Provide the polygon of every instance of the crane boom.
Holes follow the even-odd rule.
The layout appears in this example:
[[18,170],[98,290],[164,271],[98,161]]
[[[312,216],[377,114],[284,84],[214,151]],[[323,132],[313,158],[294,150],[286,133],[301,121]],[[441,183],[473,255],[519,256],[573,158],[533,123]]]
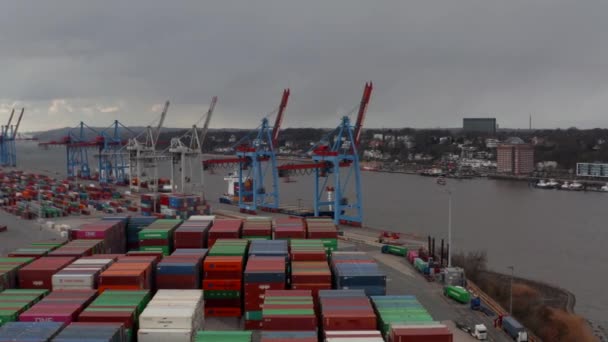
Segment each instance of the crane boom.
[[152,143],[152,148],[155,149],[159,138],[161,129],[166,117],[167,113],[170,103],[171,102],[167,100],[165,103],[161,116],[160,120],[155,132],[154,140]]
[[11,123],[14,115],[15,109],[13,108],[10,115],[8,122],[8,124],[4,127],[4,131],[2,133],[3,136],[5,136],[7,135],[10,128]]
[[285,109],[287,105],[288,100],[290,93],[290,89],[284,89],[282,97],[277,115],[273,129],[272,134],[272,144],[274,148],[277,145],[280,128],[282,123]]
[[217,101],[217,96],[213,96],[210,106],[206,115],[206,116],[200,139],[201,151],[208,131],[209,124],[215,108]]
[[16,138],[19,127],[24,113],[24,108],[22,108],[22,109],[19,116],[17,123],[13,132],[12,137],[13,139]]
[[354,135],[354,143],[357,148],[359,146],[361,131],[365,118],[367,108],[370,100],[373,87],[372,81],[368,83],[366,83],[359,108],[357,119],[355,126]]

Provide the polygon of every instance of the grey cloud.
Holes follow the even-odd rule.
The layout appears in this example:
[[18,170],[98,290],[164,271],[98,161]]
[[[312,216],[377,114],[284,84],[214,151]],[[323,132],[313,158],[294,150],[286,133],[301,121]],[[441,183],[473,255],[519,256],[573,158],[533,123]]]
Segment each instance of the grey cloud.
[[[213,127],[255,127],[261,117],[277,106],[282,88],[291,87],[292,94],[285,122],[285,126],[335,126],[338,115],[356,105],[365,80],[373,80],[375,85],[367,127],[457,127],[465,115],[495,115],[502,127],[526,127],[528,114],[533,113],[536,127],[585,127],[608,126],[604,111],[608,104],[608,49],[604,36],[608,29],[608,3],[598,1],[516,0],[499,2],[480,0],[439,1],[363,1],[359,0],[311,1],[170,1],[148,0],[80,2],[76,1],[23,1],[7,2],[0,13],[0,70],[4,80],[0,86],[1,106],[18,101],[29,106],[23,126],[26,131],[90,121],[92,125],[102,125],[118,117],[127,124],[147,123],[156,115],[149,108],[169,98],[172,103],[166,125],[188,127],[205,111],[212,95],[220,96]],[[53,101],[64,99],[74,110],[48,113]],[[116,106],[119,112],[101,112]]]

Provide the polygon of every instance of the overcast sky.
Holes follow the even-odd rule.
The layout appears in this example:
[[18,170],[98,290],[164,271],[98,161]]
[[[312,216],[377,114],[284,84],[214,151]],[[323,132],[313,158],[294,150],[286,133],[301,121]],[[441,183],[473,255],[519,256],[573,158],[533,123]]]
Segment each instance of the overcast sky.
[[158,1],[154,0],[54,1],[15,0],[3,2],[0,13],[0,122],[5,123],[11,106],[26,106],[22,131],[72,126],[82,120],[93,125],[106,125],[116,118],[129,125],[146,125],[156,118],[165,99],[172,101],[165,126],[186,128],[199,119],[214,94],[220,97],[211,127],[256,127],[261,117],[277,107],[283,87],[292,88],[284,127],[334,127],[340,117],[358,104],[365,81],[373,79],[375,87],[368,113],[367,127],[460,127],[463,116],[495,116],[501,127],[527,128],[530,113],[535,127],[608,127],[608,2],[560,0],[482,0],[362,1],[358,0],[254,1]]

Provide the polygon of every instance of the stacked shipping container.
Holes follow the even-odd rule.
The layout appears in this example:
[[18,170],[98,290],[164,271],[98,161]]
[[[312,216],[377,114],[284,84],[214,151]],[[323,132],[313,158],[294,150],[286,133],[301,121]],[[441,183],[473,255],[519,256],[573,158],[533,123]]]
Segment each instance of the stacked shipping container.
[[124,326],[126,335],[128,341],[132,341],[136,329],[139,316],[151,299],[151,295],[149,291],[129,291],[107,290],[94,300],[78,317],[78,322],[97,322],[101,323],[106,322],[120,323]]
[[304,222],[302,218],[290,217],[278,217],[273,219],[273,237],[275,240],[284,239],[306,239],[306,227]]
[[317,318],[315,313],[312,295],[311,291],[297,290],[268,290],[265,294],[262,316],[263,316],[263,331],[308,331],[317,332]]
[[243,223],[242,234],[243,239],[254,240],[270,240],[272,237],[272,219],[268,217],[247,217]]
[[261,342],[318,342],[318,337],[316,331],[263,331],[261,335]]
[[[417,300],[415,296],[372,296],[371,299],[377,315],[379,328],[382,333],[387,339],[392,341],[391,337],[392,333],[391,328],[397,325],[432,325],[436,323],[426,310]],[[408,341],[406,339],[402,341]]]
[[52,289],[96,289],[98,284],[98,278],[100,273],[102,272],[114,262],[114,259],[105,258],[95,256],[97,257],[84,258],[76,260],[52,276]]
[[28,264],[32,262],[35,259],[31,257],[13,257],[11,258],[0,258],[0,291],[7,289],[16,288],[18,284],[17,281],[17,276],[19,269]]
[[0,292],[0,326],[8,322],[17,321],[19,315],[36,303],[43,297],[48,294],[48,290],[43,290],[11,289]]
[[71,239],[86,240],[90,239],[95,240],[102,239],[105,250],[98,252],[106,254],[117,253],[125,253],[126,249],[126,232],[127,220],[118,218],[117,219],[105,220],[101,220],[91,223],[83,225],[77,229],[70,230]]
[[10,322],[0,327],[0,342],[30,341],[43,342],[51,341],[51,339],[57,335],[65,324],[58,322]]
[[205,294],[205,315],[213,316],[236,317],[242,316],[242,295],[243,273],[248,241],[239,239],[232,240],[218,239],[213,245],[209,252],[209,256],[204,260],[204,269],[205,273],[203,283],[203,287]]
[[181,224],[174,233],[174,248],[191,248],[198,249],[207,247],[208,232],[213,224],[214,218],[213,216],[193,216]]
[[292,261],[291,266],[291,288],[295,290],[311,290],[314,298],[317,299],[319,290],[326,290],[332,288],[332,274],[326,261]]
[[57,322],[70,323],[76,319],[80,313],[95,297],[97,291],[89,290],[57,290],[52,292],[19,316],[19,321],[30,322],[48,321]]
[[379,267],[373,258],[363,252],[333,252],[331,261],[334,278],[334,284],[337,289],[363,289],[368,296],[377,296],[386,294],[386,275]]
[[95,254],[105,253],[104,240],[73,240],[58,248],[52,251],[47,255],[50,257],[73,257],[78,258],[84,256],[89,256]]
[[52,277],[53,275],[69,265],[74,259],[73,257],[42,257],[21,268],[18,272],[19,288],[26,289],[45,289],[52,290]]
[[98,288],[100,293],[108,289],[121,290],[135,290],[154,289],[153,282],[154,279],[153,272],[157,258],[153,256],[127,256],[121,257],[106,270],[99,275],[99,284]]
[[202,280],[202,262],[207,253],[207,249],[176,249],[176,251],[171,255],[162,259],[156,266],[156,287],[159,289],[200,289]]
[[193,332],[203,328],[203,294],[201,290],[159,290],[149,303],[140,316],[139,321],[138,342],[162,342],[166,341],[179,342],[191,342],[193,337]]
[[90,341],[119,342],[126,341],[126,337],[124,329],[122,325],[118,323],[89,323],[75,322],[64,328],[57,336],[52,339],[53,342],[75,342]]
[[143,229],[139,233],[139,237],[140,251],[151,251],[162,252],[164,256],[170,255],[173,250],[173,233],[182,222],[181,220],[171,219],[159,219]]
[[376,316],[374,311],[368,298],[363,290],[325,290],[319,292],[322,327],[324,332],[331,331],[348,331],[365,330],[369,331],[377,328]]
[[328,255],[332,252],[337,250],[338,246],[337,241],[338,234],[337,227],[331,218],[306,218],[307,234],[307,239],[321,239]]
[[284,290],[286,287],[286,256],[261,256],[251,255],[248,261],[244,276],[244,289],[245,328],[249,330],[262,329],[262,307],[264,302],[265,292],[268,290]]
[[242,221],[238,219],[217,219],[213,221],[213,226],[210,228],[208,236],[208,248],[212,248],[215,243],[217,239],[239,239],[241,235]]

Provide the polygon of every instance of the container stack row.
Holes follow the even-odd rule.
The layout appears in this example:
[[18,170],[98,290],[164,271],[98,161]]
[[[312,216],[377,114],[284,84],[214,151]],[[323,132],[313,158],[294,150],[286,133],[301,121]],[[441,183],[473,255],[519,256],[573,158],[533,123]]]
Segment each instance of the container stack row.
[[19,315],[43,298],[49,292],[46,290],[38,290],[16,289],[8,289],[0,293],[0,326],[1,326],[9,322],[13,322],[18,320]]
[[288,217],[279,217],[273,219],[273,239],[277,240],[284,239],[288,240],[293,239],[306,239],[306,227],[304,222],[302,218]]
[[248,240],[234,239],[218,239],[211,248],[204,262],[204,273],[203,288],[205,295],[205,315],[211,316],[232,317],[238,317],[242,316],[242,296],[243,274],[248,244]]
[[50,257],[73,257],[77,258],[85,256],[90,256],[94,254],[98,254],[105,253],[105,249],[104,240],[97,239],[93,240],[73,240],[52,251],[47,255]]
[[375,330],[371,331],[334,331],[326,332],[325,335],[324,342],[346,342],[350,341],[355,342],[385,342],[380,332]]
[[428,339],[439,342],[452,342],[452,334],[446,326],[434,321],[430,314],[427,311],[418,301],[415,296],[372,296],[371,299],[377,315],[380,330],[387,341],[394,342],[404,342],[408,341],[415,336],[424,336]]
[[376,315],[372,306],[368,298],[363,290],[324,290],[319,292],[319,296],[321,316],[322,328],[324,332],[333,331],[372,331],[377,329]]
[[292,261],[327,261],[327,255],[324,248],[322,240],[311,239],[292,239],[290,242],[290,256]]
[[98,253],[110,254],[113,253],[126,253],[126,231],[127,221],[119,218],[117,219],[113,218],[109,219],[99,220],[92,223],[85,224],[78,228],[70,231],[71,238],[77,240],[103,240],[104,250]]
[[193,338],[193,332],[203,329],[204,318],[203,314],[204,310],[203,294],[201,290],[159,290],[140,315],[139,319],[138,342],[161,342],[165,341],[180,342],[191,342]]
[[307,239],[320,239],[322,240],[327,253],[329,255],[334,251],[338,250],[338,241],[337,243],[338,233],[337,227],[331,218],[306,218],[307,234]]
[[136,329],[139,316],[151,299],[151,295],[149,291],[129,291],[107,290],[96,298],[78,317],[78,322],[86,322],[107,323],[109,322],[121,324],[125,329],[125,333],[128,341],[132,341]]
[[26,257],[39,258],[47,255],[52,251],[65,243],[64,241],[44,241],[40,242],[31,243],[29,247],[19,248],[9,253],[7,257]]
[[139,237],[140,251],[162,252],[164,256],[170,255],[173,249],[173,233],[182,222],[181,220],[173,219],[159,219],[143,229],[139,233]]
[[126,220],[126,250],[139,250],[139,233],[143,228],[148,226],[153,223],[156,219],[155,217],[143,216],[136,216],[132,217],[120,217],[120,219]]
[[212,248],[215,243],[217,239],[240,239],[241,236],[242,220],[236,219],[215,219],[213,225],[209,231],[207,244],[208,248]]
[[268,240],[272,239],[272,219],[268,217],[247,217],[243,223],[242,234],[242,239],[255,240]]
[[263,331],[261,334],[261,342],[319,342],[317,332],[311,331]]
[[252,342],[252,333],[249,331],[198,331],[195,336],[194,342],[208,342],[212,341],[223,342]]
[[63,323],[57,322],[10,322],[0,327],[0,342],[29,341],[44,342],[51,341],[60,332],[64,325]]
[[291,289],[296,290],[310,290],[315,300],[318,298],[318,294],[320,290],[327,290],[332,288],[332,275],[328,263],[325,261],[291,261]]
[[52,276],[52,287],[54,290],[61,289],[67,290],[68,289],[97,289],[98,285],[98,280],[99,274],[109,267],[114,261],[114,259],[110,259],[102,255],[87,258],[83,258],[76,260]]
[[263,331],[305,331],[317,333],[317,320],[311,291],[299,290],[269,290],[265,292],[264,304],[262,312],[263,320]]
[[207,248],[208,231],[213,226],[214,216],[192,216],[178,227],[174,233],[174,249],[196,249]]
[[52,342],[70,342],[95,341],[119,342],[126,341],[127,336],[124,327],[119,323],[106,323],[102,324],[98,323],[94,323],[74,322],[69,325],[59,332],[59,333],[56,337],[52,339]]
[[203,260],[207,253],[207,249],[176,249],[171,255],[163,258],[156,266],[156,288],[161,289],[200,289],[202,284],[202,276]]
[[156,267],[155,263],[157,259],[153,256],[124,256],[117,259],[109,268],[100,274],[99,279],[99,293],[108,289],[119,290],[141,290],[154,288],[154,278],[153,271]]
[[19,321],[26,322],[57,322],[70,323],[76,320],[78,316],[82,311],[96,296],[97,292],[93,290],[57,290],[52,292],[30,308],[19,315]]
[[245,328],[249,330],[258,330],[262,328],[263,324],[262,310],[266,291],[271,290],[285,290],[286,286],[286,264],[284,256],[259,256],[253,255],[249,257],[244,275],[244,298],[245,320]]
[[386,294],[386,273],[380,269],[375,260],[365,252],[333,252],[331,258],[331,264],[333,272],[335,289],[363,289],[368,296],[380,296]]
[[16,288],[18,284],[18,280],[17,276],[19,269],[32,262],[35,259],[31,257],[11,257],[7,258],[0,258],[0,291],[7,289]]
[[52,276],[72,263],[75,258],[73,257],[41,257],[20,269],[18,272],[19,288],[24,289],[43,289],[52,290]]

